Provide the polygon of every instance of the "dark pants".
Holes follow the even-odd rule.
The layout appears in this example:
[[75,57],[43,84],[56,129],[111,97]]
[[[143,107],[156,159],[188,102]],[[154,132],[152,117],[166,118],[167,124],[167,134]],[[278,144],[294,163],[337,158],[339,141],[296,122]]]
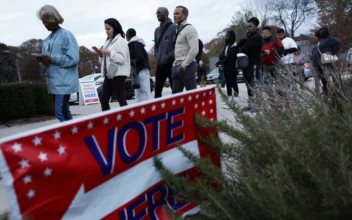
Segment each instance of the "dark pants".
[[233,92],[235,97],[238,97],[239,93],[239,90],[237,82],[238,69],[232,70],[227,70],[225,69],[224,73],[227,90],[227,94],[228,96],[232,96]]
[[251,63],[248,67],[243,69],[243,74],[247,88],[247,92],[249,97],[253,97],[254,96],[253,91],[254,87],[255,89],[254,78],[254,67]]
[[62,122],[67,121],[72,119],[72,115],[69,108],[69,101],[70,95],[53,94],[53,98],[55,106],[55,113],[59,121]]
[[173,66],[172,71],[172,79],[173,83],[172,92],[174,94],[182,92],[185,87],[188,92],[188,90],[192,90],[197,88],[195,75],[197,71],[197,64],[196,62],[192,62],[189,66],[187,66],[186,70],[182,70],[181,65],[177,65]]
[[[219,71],[220,76],[220,80],[221,88],[224,88],[226,83],[226,80],[224,71]],[[237,74],[236,77],[237,79]]]
[[162,92],[165,82],[168,77],[170,85],[171,89],[172,87],[172,79],[171,74],[172,64],[170,64],[162,67],[158,66],[157,65],[156,74],[155,91],[155,98],[158,98],[162,96]]
[[101,103],[102,111],[105,111],[110,109],[109,102],[111,97],[113,93],[114,92],[121,107],[122,106],[126,106],[127,104],[125,93],[125,81],[127,77],[125,76],[117,76],[112,79],[107,79],[109,78],[105,77],[103,85],[103,89],[101,99]]
[[327,78],[325,77],[329,77],[331,73],[332,78],[334,83],[338,82],[337,81],[334,75],[333,75],[336,71],[332,64],[317,64],[319,65],[315,65],[316,69],[318,73],[318,75],[323,85],[323,91],[326,95],[328,92],[328,88],[329,84]]

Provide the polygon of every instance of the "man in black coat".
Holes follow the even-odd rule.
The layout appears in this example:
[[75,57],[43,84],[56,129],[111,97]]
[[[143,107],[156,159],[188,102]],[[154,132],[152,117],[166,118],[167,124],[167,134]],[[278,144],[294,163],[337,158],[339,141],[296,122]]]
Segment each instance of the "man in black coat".
[[145,49],[145,45],[144,40],[136,36],[136,31],[131,28],[126,31],[126,38],[128,42],[129,49],[131,62],[131,68],[135,68],[138,75],[139,83],[140,84],[139,88],[135,90],[136,101],[139,102],[145,101],[151,99],[150,82],[150,66],[149,62],[148,55]]
[[263,37],[258,33],[258,29],[259,21],[256,17],[252,17],[248,22],[247,27],[247,33],[245,38],[241,40],[238,44],[238,49],[239,47],[241,53],[247,54],[249,61],[249,65],[243,69],[243,73],[245,80],[247,88],[248,97],[248,107],[243,108],[243,111],[248,111],[252,110],[255,103],[254,95],[253,90],[255,88],[254,79],[254,69],[259,65],[261,65],[261,52],[263,45]]

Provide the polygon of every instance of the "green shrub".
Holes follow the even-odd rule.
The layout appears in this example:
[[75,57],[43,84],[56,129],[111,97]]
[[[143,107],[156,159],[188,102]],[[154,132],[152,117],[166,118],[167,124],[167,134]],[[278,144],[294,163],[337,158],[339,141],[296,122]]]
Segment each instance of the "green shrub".
[[23,118],[27,118],[36,116],[41,115],[54,115],[54,107],[51,95],[48,94],[46,84],[38,83],[33,84],[24,82],[25,83],[12,83],[0,84],[0,121],[6,121],[14,119]]
[[[196,117],[198,125],[202,127],[210,127],[219,131],[223,138],[205,137],[199,137],[200,141],[208,142],[222,157],[222,170],[217,169],[209,160],[200,159],[181,148],[186,156],[205,174],[191,184],[185,179],[176,176],[156,158],[155,165],[171,188],[179,193],[180,198],[186,199],[200,206],[201,212],[189,219],[201,219],[268,220],[321,220],[352,219],[352,81],[347,81],[344,74],[335,84],[329,87],[329,93],[321,96],[319,91],[313,91],[302,83],[292,92],[279,95],[274,90],[279,91],[281,84],[277,82],[275,87],[270,86],[260,102],[260,112],[253,114],[243,113],[239,107],[231,104],[236,123],[230,124],[223,121],[213,122]],[[295,85],[295,81],[288,85]]]

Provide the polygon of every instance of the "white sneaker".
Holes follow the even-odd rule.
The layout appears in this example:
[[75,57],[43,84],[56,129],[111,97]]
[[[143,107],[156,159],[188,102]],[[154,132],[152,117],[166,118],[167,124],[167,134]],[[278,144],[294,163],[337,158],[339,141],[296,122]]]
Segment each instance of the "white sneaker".
[[239,104],[240,100],[239,97],[234,97],[234,102],[238,104]]
[[[234,100],[232,96],[230,97],[228,97],[228,103],[230,103],[234,102]],[[226,109],[230,109],[230,106],[227,104],[226,104],[222,106],[224,107],[222,108]]]

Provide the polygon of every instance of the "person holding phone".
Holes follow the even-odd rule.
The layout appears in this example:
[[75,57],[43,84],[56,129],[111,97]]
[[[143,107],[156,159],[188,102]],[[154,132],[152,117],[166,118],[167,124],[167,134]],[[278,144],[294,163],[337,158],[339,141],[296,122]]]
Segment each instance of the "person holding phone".
[[78,69],[79,55],[79,46],[73,34],[69,31],[59,26],[65,21],[56,8],[50,5],[45,5],[37,12],[37,16],[43,23],[43,24],[51,34],[43,41],[42,50],[42,55],[34,54],[37,58],[44,66],[45,74],[47,78],[48,91],[53,97],[55,105],[55,113],[59,121],[62,122],[67,121],[72,119],[72,115],[69,106],[69,99],[71,94],[79,91]]
[[98,51],[100,57],[99,59],[101,63],[101,70],[105,77],[104,81],[103,86],[102,96],[100,101],[101,103],[102,111],[110,110],[109,102],[111,97],[114,91],[120,106],[126,106],[127,104],[125,92],[125,82],[126,78],[130,75],[131,68],[130,63],[130,58],[129,49],[127,43],[125,39],[125,34],[119,21],[113,18],[109,18],[104,21],[107,38],[103,47],[103,48]]

